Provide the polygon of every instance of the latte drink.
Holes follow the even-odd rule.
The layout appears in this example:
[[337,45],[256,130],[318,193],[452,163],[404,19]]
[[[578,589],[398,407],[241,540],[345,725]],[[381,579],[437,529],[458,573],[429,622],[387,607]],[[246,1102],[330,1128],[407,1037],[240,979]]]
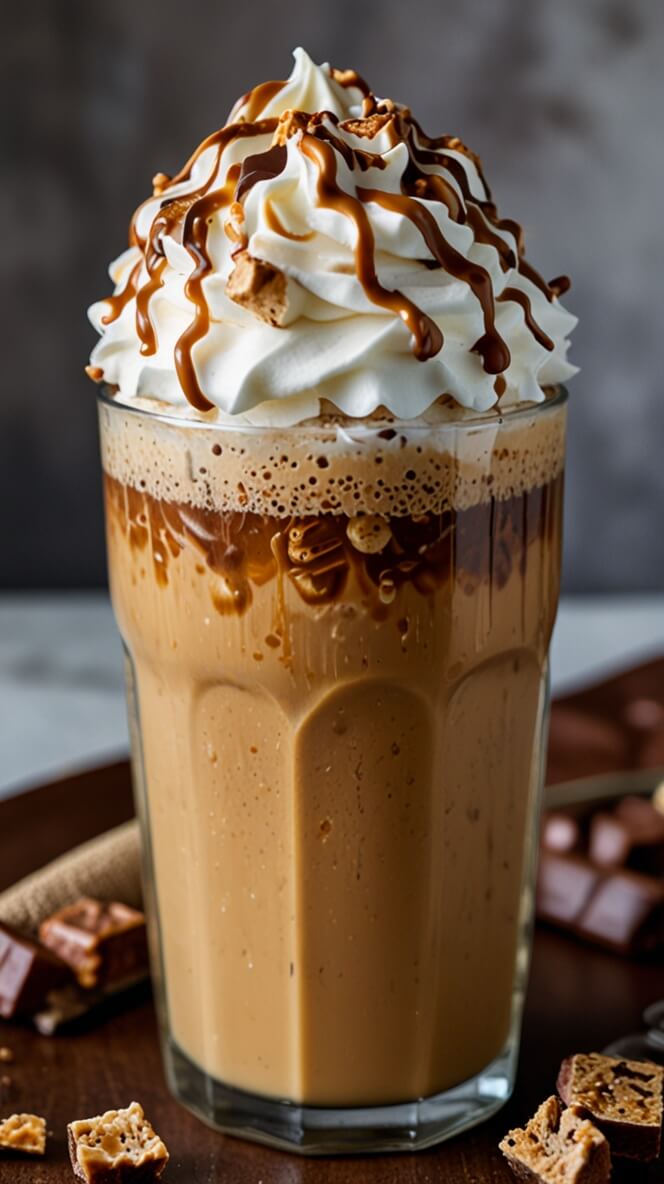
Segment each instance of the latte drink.
[[574,321],[558,302],[563,280],[547,285],[525,261],[518,226],[497,218],[475,157],[457,140],[427,138],[405,108],[374,98],[356,74],[316,67],[299,50],[292,78],[251,91],[173,180],[161,175],[133,223],[132,246],[116,267],[117,293],[92,311],[103,337],[92,356],[92,374],[106,383],[100,410],[111,592],[127,656],[138,808],[142,823],[156,982],[169,1081],[182,1101],[218,1127],[307,1152],[426,1146],[489,1115],[509,1096],[513,1081],[528,953],[536,827],[546,725],[548,650],[559,588],[567,333]]

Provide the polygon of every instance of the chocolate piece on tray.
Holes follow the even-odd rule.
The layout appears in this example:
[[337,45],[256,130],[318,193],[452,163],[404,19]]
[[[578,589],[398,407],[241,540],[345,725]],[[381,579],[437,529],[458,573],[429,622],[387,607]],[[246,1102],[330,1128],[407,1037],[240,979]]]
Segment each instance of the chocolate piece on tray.
[[600,811],[591,818],[588,854],[592,861],[601,866],[626,866],[648,874],[664,875],[664,818],[649,799],[629,796],[621,800],[611,813]]
[[593,816],[590,823],[588,854],[593,863],[601,867],[617,867],[625,865],[629,856],[632,845],[628,828],[622,820],[612,813],[601,811]]
[[15,1114],[0,1121],[0,1151],[19,1152],[30,1155],[43,1155],[45,1151],[46,1139],[46,1123],[42,1117],[30,1114]]
[[543,814],[541,828],[541,845],[547,850],[565,853],[573,853],[579,849],[582,839],[582,831],[578,820],[573,814],[560,810],[547,811]]
[[98,1117],[72,1122],[67,1129],[71,1162],[75,1177],[86,1184],[122,1184],[138,1180],[143,1184],[159,1179],[169,1159],[167,1148],[146,1119],[141,1105],[133,1101],[127,1109],[111,1110]]
[[576,931],[579,936],[596,942],[623,954],[651,954],[664,944],[664,881],[625,870],[615,869],[603,875],[589,901],[576,923]]
[[549,1097],[523,1129],[519,1128],[509,1131],[499,1146],[516,1176],[533,1184],[607,1184],[610,1178],[611,1164],[609,1145],[603,1134],[586,1118],[578,1114],[575,1107],[564,1109],[557,1097]]
[[52,953],[35,942],[22,936],[6,925],[0,923],[0,1016],[6,1019],[18,1018],[30,1015],[42,1005],[49,992],[65,985],[71,980],[71,972],[66,964]]
[[664,1069],[652,1062],[616,1059],[596,1053],[574,1055],[562,1062],[556,1087],[565,1104],[575,1107],[590,1119],[609,1138],[612,1154],[648,1162],[658,1158],[661,1142]]
[[583,856],[573,856],[542,850],[540,859],[537,887],[537,910],[538,918],[574,932],[578,936],[622,954],[651,954],[664,943],[664,882],[656,878],[622,869],[600,869]]
[[91,898],[82,898],[73,904],[63,908],[42,923],[39,932],[40,941],[71,967],[80,985],[85,988],[93,988],[130,977],[147,964],[147,943],[144,917],[142,913],[121,903],[113,902],[106,904]]
[[573,927],[580,918],[600,880],[602,873],[585,858],[546,851],[540,855],[537,888],[537,913],[539,918],[564,927]]

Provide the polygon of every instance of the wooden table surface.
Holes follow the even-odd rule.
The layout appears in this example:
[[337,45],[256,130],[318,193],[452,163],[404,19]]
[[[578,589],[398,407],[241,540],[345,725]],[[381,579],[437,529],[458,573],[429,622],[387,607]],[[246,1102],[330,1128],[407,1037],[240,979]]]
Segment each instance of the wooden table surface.
[[[64,1184],[73,1180],[66,1150],[65,1123],[139,1100],[172,1153],[163,1184],[416,1184],[498,1184],[514,1180],[496,1147],[506,1128],[522,1122],[552,1090],[561,1058],[572,1051],[600,1049],[617,1036],[639,1029],[642,1008],[664,993],[661,967],[631,962],[597,951],[542,928],[537,932],[516,1093],[510,1102],[492,1121],[433,1150],[409,1155],[307,1160],[221,1136],[205,1127],[170,1098],[162,1074],[152,1003],[147,994],[87,1032],[51,1039],[39,1037],[31,1029],[0,1023],[0,1042],[14,1050],[15,1062],[0,1067],[12,1083],[0,1086],[0,1115],[23,1110],[44,1114],[51,1132],[45,1161],[5,1159],[0,1164],[0,1184]],[[131,816],[133,812],[128,767],[123,763],[74,777],[0,803],[0,889],[71,846]],[[661,1163],[645,1171],[630,1166],[620,1179],[652,1184],[664,1175]]]

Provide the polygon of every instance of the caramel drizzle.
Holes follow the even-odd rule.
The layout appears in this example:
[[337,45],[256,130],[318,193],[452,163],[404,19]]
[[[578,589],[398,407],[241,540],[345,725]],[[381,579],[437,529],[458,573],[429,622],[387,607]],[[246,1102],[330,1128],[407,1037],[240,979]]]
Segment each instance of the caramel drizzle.
[[382,550],[369,554],[356,548],[349,537],[346,514],[282,518],[239,511],[213,511],[158,499],[105,474],[104,485],[109,524],[118,525],[132,553],[152,555],[154,578],[161,588],[168,585],[180,554],[188,552],[201,561],[196,570],[202,576],[211,573],[210,596],[220,615],[243,614],[252,606],[253,588],[277,580],[281,626],[273,631],[287,642],[282,579],[286,576],[303,602],[311,606],[342,600],[352,570],[365,603],[374,620],[385,620],[402,586],[408,584],[427,597],[450,580],[472,595],[481,581],[503,588],[513,571],[526,575],[529,545],[538,538],[554,543],[560,523],[562,476],[506,500],[483,502],[460,511],[448,507],[414,517],[384,517],[388,538]]
[[497,252],[501,269],[506,272],[517,267],[518,259],[513,250],[506,241],[491,229],[482,213],[481,208],[473,204],[468,204],[466,211],[466,218],[473,231],[476,242],[492,246]]
[[212,182],[224,149],[233,139],[248,135],[274,134],[279,120],[274,116],[267,119],[251,121],[244,118],[238,121],[230,123],[212,133],[201,142],[191,155],[179,173],[174,176],[165,187],[170,187],[190,179],[192,170],[200,157],[210,148],[216,148],[215,162],[211,170],[208,185]]
[[328,142],[344,160],[349,169],[353,171],[356,166],[362,171],[366,171],[371,168],[385,169],[387,163],[382,154],[352,147],[320,121],[326,117],[335,127],[339,125],[337,117],[330,112],[317,113],[309,122],[308,129],[318,139]]
[[554,344],[550,337],[543,331],[533,317],[531,305],[528,295],[521,290],[513,287],[506,287],[498,298],[500,302],[511,301],[517,304],[522,308],[526,325],[537,342],[550,352],[554,349]]
[[390,211],[408,218],[420,232],[429,250],[441,267],[454,277],[468,284],[481,305],[485,330],[484,334],[472,347],[481,357],[485,371],[490,374],[498,374],[507,369],[510,363],[509,349],[498,333],[495,326],[495,308],[491,278],[484,268],[469,261],[448,242],[442,234],[431,212],[415,198],[404,194],[392,194],[378,190],[358,188],[358,194],[362,202],[373,202]]
[[[193,320],[177,341],[174,350],[175,367],[180,384],[189,403],[201,412],[210,411],[214,405],[203,393],[197,378],[192,358],[193,346],[209,331],[210,315],[202,285],[204,279],[213,268],[207,249],[207,243],[210,220],[218,210],[230,204],[233,200],[241,169],[231,165],[223,185],[215,189],[210,189],[219,168],[223,152],[228,145],[237,139],[271,134],[276,130],[277,119],[270,119],[252,123],[248,121],[230,125],[208,138],[216,146],[216,159],[207,181],[196,193],[187,196],[188,205],[182,231],[182,244],[197,264],[185,285],[185,294],[196,308]],[[182,216],[179,209],[177,219]]]
[[106,298],[104,302],[109,306],[109,310],[101,319],[101,324],[108,325],[115,321],[121,314],[124,308],[130,301],[136,293],[138,285],[138,280],[143,261],[139,259],[133,267],[124,286],[119,293]]
[[162,251],[162,257],[154,264],[152,268],[148,267],[150,278],[138,291],[136,295],[135,318],[137,333],[141,341],[140,352],[143,356],[150,356],[155,354],[157,349],[156,333],[149,314],[150,302],[153,296],[163,283],[163,276],[166,264],[166,259]]
[[265,210],[266,222],[272,231],[291,241],[308,241],[313,237],[314,231],[309,231],[303,234],[297,234],[287,230],[281,221],[275,209],[271,200],[267,199],[265,205]]
[[[550,303],[559,293],[555,286],[547,284],[541,275],[524,257],[525,246],[522,227],[515,220],[499,218],[478,157],[458,138],[447,136],[433,138],[426,135],[416,120],[410,116],[409,121],[416,132],[423,149],[416,144],[411,134],[408,138],[411,154],[419,164],[426,163],[447,169],[457,182],[467,204],[467,214],[475,206],[481,210],[487,220],[497,228],[512,234],[517,243],[518,257],[513,265],[542,292]],[[486,200],[479,200],[472,195],[465,170],[460,162],[449,154],[450,149],[457,151],[468,157],[474,164],[486,195]],[[488,242],[498,250],[504,270],[507,257],[504,253],[506,245],[498,236],[480,238],[480,241]],[[475,232],[478,219],[470,215],[468,220]],[[485,225],[483,234],[490,233]],[[560,277],[565,281],[568,277]]]
[[[255,121],[262,115],[265,108],[268,104],[286,85],[286,80],[272,80],[259,84],[244,94],[236,103],[231,112],[230,119],[232,123],[240,119],[251,122]],[[238,114],[246,107],[241,116]]]
[[356,226],[355,260],[358,277],[368,298],[377,305],[385,308],[397,315],[406,323],[413,339],[413,353],[418,360],[426,360],[436,355],[442,347],[443,341],[442,333],[434,321],[398,290],[390,291],[381,285],[376,274],[374,256],[374,237],[368,216],[361,200],[342,191],[336,183],[336,157],[333,147],[325,140],[305,132],[300,143],[301,152],[318,168],[317,196],[320,207],[334,210],[348,217]]

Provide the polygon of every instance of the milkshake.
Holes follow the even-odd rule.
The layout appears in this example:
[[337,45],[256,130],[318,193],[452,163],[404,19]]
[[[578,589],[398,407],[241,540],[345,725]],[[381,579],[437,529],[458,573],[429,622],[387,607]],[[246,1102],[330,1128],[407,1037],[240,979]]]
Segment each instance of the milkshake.
[[104,384],[100,412],[112,600],[127,653],[138,811],[142,820],[156,977],[169,1081],[183,1102],[221,1128],[310,1152],[424,1146],[484,1118],[512,1089],[531,916],[533,853],[546,714],[547,653],[558,597],[564,436],[567,335],[575,322],[558,301],[565,280],[545,282],[524,258],[521,230],[496,212],[477,158],[455,137],[428,138],[405,106],[376,98],[356,73],[316,66],[299,50],[290,79],[254,88],[172,179],[160,173],[132,223],[130,248],[111,269],[117,291],[91,311],[102,337],[91,358],[90,374]]

